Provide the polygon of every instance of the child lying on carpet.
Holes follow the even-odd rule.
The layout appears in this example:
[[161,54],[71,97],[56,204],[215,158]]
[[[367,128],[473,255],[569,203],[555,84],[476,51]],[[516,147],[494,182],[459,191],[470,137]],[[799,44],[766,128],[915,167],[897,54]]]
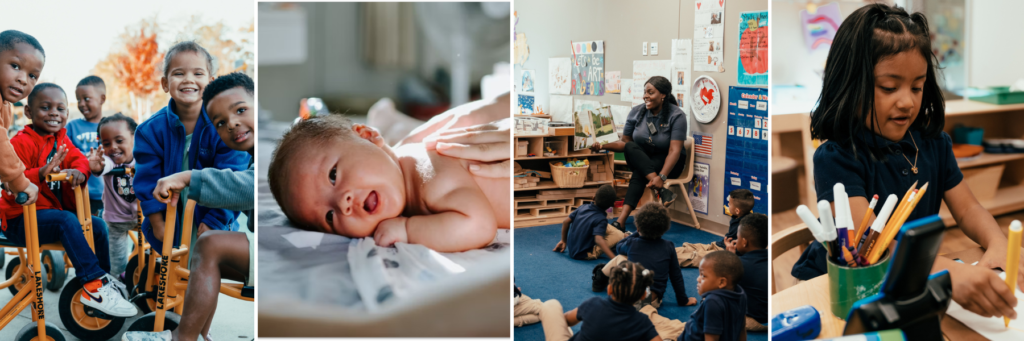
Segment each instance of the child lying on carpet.
[[458,252],[483,247],[492,241],[498,228],[509,228],[511,223],[509,179],[479,177],[470,169],[479,162],[440,155],[436,150],[428,150],[423,143],[406,143],[394,148],[387,145],[376,129],[362,124],[354,124],[339,114],[309,118],[295,125],[282,139],[274,153],[268,172],[268,178],[272,194],[290,220],[301,228],[355,238],[372,236],[379,246],[389,246],[399,242],[423,245],[438,252]]

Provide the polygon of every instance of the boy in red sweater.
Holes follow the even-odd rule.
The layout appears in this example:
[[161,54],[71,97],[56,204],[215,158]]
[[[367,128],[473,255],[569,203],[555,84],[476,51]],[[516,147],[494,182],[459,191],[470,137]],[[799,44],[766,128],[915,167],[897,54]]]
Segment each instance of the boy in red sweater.
[[[75,212],[62,209],[76,207],[73,189],[86,181],[89,170],[88,160],[71,142],[64,127],[67,120],[67,102],[65,93],[57,84],[43,83],[35,86],[29,95],[25,113],[32,123],[26,126],[10,141],[26,169],[24,175],[39,188],[39,195],[36,203],[39,244],[61,241],[84,287],[80,302],[111,316],[130,317],[137,314],[137,309],[123,297],[117,287],[123,285],[108,274],[110,266],[106,223],[98,217],[93,217],[93,236],[96,254],[90,249]],[[0,206],[6,222],[4,229],[5,235],[17,244],[24,244],[24,219],[21,205],[16,204],[13,196],[3,196]],[[73,179],[67,183],[45,181],[46,174],[66,172]]]

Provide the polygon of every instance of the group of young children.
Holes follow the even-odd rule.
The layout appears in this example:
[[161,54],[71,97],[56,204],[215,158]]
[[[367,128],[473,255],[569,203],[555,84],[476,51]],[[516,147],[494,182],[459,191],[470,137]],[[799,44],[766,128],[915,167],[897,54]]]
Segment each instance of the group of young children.
[[[625,233],[608,224],[607,211],[617,199],[613,186],[606,185],[599,188],[592,202],[579,207],[563,222],[562,237],[555,248],[556,252],[568,251],[570,257],[581,260],[595,260],[603,254],[611,259],[608,263],[594,266],[592,288],[594,292],[607,291],[608,298],[594,297],[586,300],[577,308],[563,314],[561,305],[555,300],[544,302],[519,298],[516,303],[517,326],[538,321],[542,322],[547,340],[658,340],[676,338],[680,340],[745,340],[747,331],[767,331],[767,267],[768,220],[766,215],[751,212],[754,203],[751,191],[739,189],[730,193],[728,207],[733,216],[729,229],[718,251],[704,245],[677,247],[673,242],[662,238],[672,224],[667,209],[659,203],[648,203],[635,212],[636,233]],[[698,306],[686,324],[657,315],[656,309],[661,307],[670,281],[680,306]],[[697,289],[699,298],[687,296],[680,267],[698,267]],[[568,327],[584,321],[578,334],[573,336]]]
[[[131,230],[139,227],[155,252],[162,251],[165,205],[178,205],[179,198],[197,200],[198,239],[193,247],[194,259],[185,302],[187,308],[178,329],[161,333],[129,332],[122,337],[126,340],[212,340],[209,331],[222,277],[252,283],[252,241],[247,233],[236,232],[238,211],[247,211],[250,231],[253,226],[254,83],[246,74],[234,73],[215,78],[214,60],[207,50],[193,41],[174,44],[164,55],[161,86],[172,97],[167,106],[140,124],[120,113],[102,117],[107,88],[102,78],[88,75],[74,89],[79,111],[85,117],[68,122],[68,100],[64,89],[54,83],[38,83],[46,58],[42,45],[33,36],[13,29],[0,33],[0,91],[3,101],[0,111],[0,121],[6,129],[13,124],[12,104],[26,98],[24,114],[31,122],[9,139],[6,134],[0,134],[0,180],[8,187],[0,200],[1,230],[6,238],[18,244],[25,244],[25,226],[22,205],[36,204],[39,243],[61,242],[85,290],[79,300],[83,305],[115,317],[132,317],[139,312],[124,296],[124,273],[130,248],[127,238]],[[95,252],[90,248],[77,218],[74,188],[87,182],[93,215],[93,237]],[[47,174],[67,173],[67,183],[47,180]],[[21,205],[14,200],[17,194],[26,193],[30,199]],[[138,227],[138,206],[146,218]],[[132,168],[135,172],[111,172],[123,168]]]

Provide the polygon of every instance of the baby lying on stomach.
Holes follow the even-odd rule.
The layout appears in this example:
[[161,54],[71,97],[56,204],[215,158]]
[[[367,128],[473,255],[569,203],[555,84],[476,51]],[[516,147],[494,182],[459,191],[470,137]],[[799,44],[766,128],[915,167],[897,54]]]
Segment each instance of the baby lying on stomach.
[[340,115],[328,115],[308,119],[295,125],[282,139],[273,155],[268,174],[271,191],[287,217],[300,228],[355,238],[372,236],[379,246],[390,246],[397,242],[421,244],[439,252],[459,252],[486,246],[495,237],[497,228],[509,228],[511,219],[509,180],[473,176],[467,168],[476,162],[439,155],[433,150],[428,151],[421,143],[408,144],[392,149],[374,128],[353,123]]

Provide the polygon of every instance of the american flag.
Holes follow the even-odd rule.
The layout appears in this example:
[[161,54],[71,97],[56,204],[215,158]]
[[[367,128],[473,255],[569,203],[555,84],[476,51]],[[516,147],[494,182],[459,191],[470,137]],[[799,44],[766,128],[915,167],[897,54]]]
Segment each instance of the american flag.
[[711,135],[704,135],[697,133],[693,134],[695,144],[694,147],[695,148],[694,152],[699,156],[710,158],[712,153],[712,147],[713,139]]

